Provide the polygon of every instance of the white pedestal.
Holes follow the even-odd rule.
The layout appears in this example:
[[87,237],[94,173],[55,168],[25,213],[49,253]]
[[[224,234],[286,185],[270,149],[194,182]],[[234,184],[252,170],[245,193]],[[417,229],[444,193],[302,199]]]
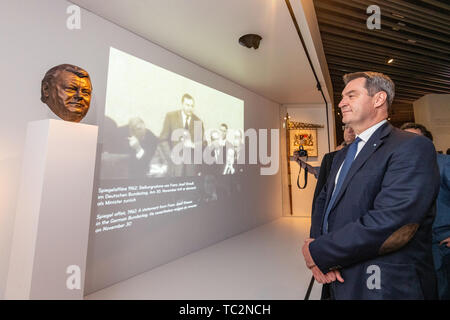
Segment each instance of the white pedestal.
[[98,127],[59,120],[43,120],[29,123],[27,133],[23,161],[22,173],[19,190],[7,286],[5,295],[6,299],[83,299],[83,293],[93,185],[97,142]]

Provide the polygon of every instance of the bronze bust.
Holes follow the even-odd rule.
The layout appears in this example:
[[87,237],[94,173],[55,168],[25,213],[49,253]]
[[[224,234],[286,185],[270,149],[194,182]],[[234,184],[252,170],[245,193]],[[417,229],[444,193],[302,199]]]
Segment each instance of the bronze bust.
[[66,121],[79,122],[85,117],[89,109],[92,90],[92,86],[89,75],[84,69],[70,64],[63,64],[54,67],[47,71],[42,81],[41,88],[41,101],[46,104],[57,116]]

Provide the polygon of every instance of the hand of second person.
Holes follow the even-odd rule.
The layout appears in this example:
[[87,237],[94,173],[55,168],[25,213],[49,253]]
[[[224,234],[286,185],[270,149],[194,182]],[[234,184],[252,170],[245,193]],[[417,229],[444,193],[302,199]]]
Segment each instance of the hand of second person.
[[129,142],[129,146],[135,150],[137,151],[141,149],[141,146],[137,137],[133,136],[132,137],[128,137]]
[[447,238],[443,240],[438,244],[442,245],[447,245],[445,246],[450,247],[450,237],[448,238]]

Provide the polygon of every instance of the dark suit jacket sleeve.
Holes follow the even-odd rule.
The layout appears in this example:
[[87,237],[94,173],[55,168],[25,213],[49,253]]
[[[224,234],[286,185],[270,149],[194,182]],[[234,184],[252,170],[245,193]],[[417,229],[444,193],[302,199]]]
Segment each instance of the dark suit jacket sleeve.
[[324,213],[327,194],[327,184],[325,184],[313,204],[313,210],[311,217],[310,238],[316,239],[316,238],[320,236],[320,232],[321,228],[320,221],[318,221],[320,216],[316,214],[323,211]]
[[[316,209],[317,210],[316,201],[322,202],[318,205],[323,208],[323,203],[326,199],[326,193],[324,193],[322,197],[318,200],[322,190],[326,184],[327,179],[329,175],[332,161],[336,152],[326,153],[321,163],[321,166],[319,171],[319,175],[316,186],[313,198],[312,208],[311,213],[311,217],[313,216]],[[313,225],[311,225],[310,236],[313,239],[315,235],[314,229],[315,229]]]
[[359,214],[360,218],[335,231],[321,236],[311,243],[309,247],[313,260],[322,272],[326,273],[335,268],[344,267],[376,257],[380,255],[379,251],[385,240],[401,227],[411,223],[420,224],[431,209],[439,187],[439,174],[436,161],[436,154],[433,144],[427,139],[421,136],[417,136],[404,142],[393,152],[386,168],[380,168],[384,173],[381,188],[375,199],[371,210]]
[[321,163],[321,168],[320,166],[319,174],[313,198],[312,210],[312,214],[314,213],[314,209],[315,205],[314,204],[317,198],[325,185],[330,172],[331,164],[333,160],[333,159],[336,152],[326,153]]

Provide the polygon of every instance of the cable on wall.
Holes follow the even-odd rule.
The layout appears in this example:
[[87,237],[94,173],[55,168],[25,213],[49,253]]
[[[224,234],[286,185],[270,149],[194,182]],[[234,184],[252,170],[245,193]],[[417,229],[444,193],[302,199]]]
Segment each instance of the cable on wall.
[[296,18],[289,0],[285,0],[287,6],[298,35],[303,47],[304,51],[306,55],[310,66],[314,75],[316,81],[316,85],[317,89],[321,92],[322,97],[325,103],[326,119],[327,122],[328,152],[331,152],[329,128],[328,102],[327,101],[324,94],[322,87],[320,83],[316,72],[313,65],[307,48],[302,35]]

